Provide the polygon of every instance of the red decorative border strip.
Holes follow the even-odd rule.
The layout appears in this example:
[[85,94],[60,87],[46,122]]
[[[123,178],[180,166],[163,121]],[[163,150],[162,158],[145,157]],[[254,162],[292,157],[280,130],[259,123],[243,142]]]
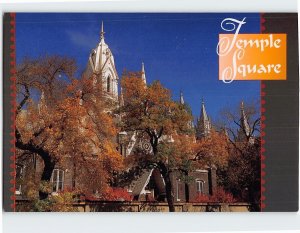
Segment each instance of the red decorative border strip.
[[10,182],[11,186],[10,190],[11,194],[10,198],[12,202],[11,207],[14,212],[16,209],[16,198],[15,194],[16,190],[16,148],[15,144],[16,140],[15,136],[16,120],[16,48],[15,44],[16,28],[16,14],[14,13],[10,13],[10,68],[10,89],[11,93],[10,95],[11,99],[10,104],[11,102],[11,127],[10,125],[11,130],[10,134],[11,138],[10,142],[11,146],[10,152],[11,152],[10,158],[11,162],[10,166],[11,170],[10,174],[11,178]]
[[[266,190],[265,185],[266,181],[265,178],[266,174],[265,170],[266,166],[265,161],[266,157],[265,156],[265,152],[266,150],[264,146],[265,144],[265,136],[266,134],[264,130],[266,126],[265,123],[266,118],[265,115],[265,110],[266,112],[265,105],[266,101],[264,97],[265,97],[266,94],[265,89],[266,85],[264,81],[261,81],[261,88],[260,92],[261,96],[261,150],[260,155],[261,153],[261,203],[260,208],[262,212],[264,210],[266,206],[265,202],[266,198],[265,194],[264,194]],[[265,20],[263,12],[260,16],[260,33],[264,32],[266,28],[264,24]]]

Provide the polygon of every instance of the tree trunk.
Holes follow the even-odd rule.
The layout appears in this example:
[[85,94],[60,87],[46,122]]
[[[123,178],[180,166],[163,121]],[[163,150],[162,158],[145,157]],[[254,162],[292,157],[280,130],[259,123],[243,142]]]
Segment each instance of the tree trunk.
[[[25,143],[21,140],[21,136],[18,130],[16,129],[15,134],[16,132],[16,147],[22,150],[30,151],[31,153],[36,154],[40,156],[44,163],[44,167],[43,172],[41,178],[42,183],[50,181],[51,177],[53,171],[55,166],[55,162],[52,158],[50,153],[46,150],[37,146],[30,142],[29,143]],[[47,198],[49,194],[44,188],[39,188],[39,199],[42,200]]]
[[185,184],[185,197],[187,204],[190,200],[189,199],[189,185],[186,181]]
[[[165,184],[166,196],[169,208],[169,212],[175,212],[174,201],[174,197],[173,193],[172,184],[170,176],[171,173],[168,170],[166,166],[163,162],[159,162],[158,165],[160,172],[163,177]],[[158,152],[158,138],[160,137],[155,137],[151,140],[150,140],[152,147],[154,155],[155,158]]]
[[164,177],[166,192],[166,196],[169,208],[170,213],[171,212],[175,212],[174,201],[174,197],[172,189],[172,184],[170,179],[170,175],[168,173],[166,176],[162,176]]
[[170,176],[171,173],[167,171],[165,164],[161,163],[159,165],[160,171],[163,177],[165,184],[166,196],[170,212],[175,212],[174,201],[174,197],[173,193],[172,184]]
[[[55,167],[55,162],[50,159],[50,157],[42,157],[44,163],[44,167],[43,172],[41,178],[41,183],[49,183],[54,169]],[[39,188],[39,199],[42,200],[47,198],[49,194],[49,192],[44,189]]]
[[184,171],[184,175],[186,179],[185,182],[185,201],[188,202],[189,202],[189,189],[188,176],[188,172],[186,171]]

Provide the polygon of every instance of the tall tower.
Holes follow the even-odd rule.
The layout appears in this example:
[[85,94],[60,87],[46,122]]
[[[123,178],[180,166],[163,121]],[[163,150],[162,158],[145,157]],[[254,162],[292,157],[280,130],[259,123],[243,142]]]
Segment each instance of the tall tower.
[[199,139],[203,137],[205,137],[209,135],[211,130],[211,123],[206,111],[205,106],[203,99],[202,98],[202,102],[200,116],[197,121],[196,130],[196,138]]
[[105,42],[104,33],[105,35],[103,22],[102,22],[100,34],[100,41],[95,49],[93,49],[89,57],[89,69],[92,73],[94,78],[94,85],[101,84],[102,86],[102,90],[106,97],[118,103],[118,80],[119,80],[116,68],[115,69],[115,64],[113,55],[109,47]]

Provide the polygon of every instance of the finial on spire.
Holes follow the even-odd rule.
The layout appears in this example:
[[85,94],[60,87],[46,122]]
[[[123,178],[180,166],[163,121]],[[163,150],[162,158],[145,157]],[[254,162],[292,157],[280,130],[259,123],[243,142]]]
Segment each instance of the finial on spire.
[[201,101],[202,99],[202,105],[204,105],[204,100],[203,95]]
[[104,29],[104,25],[102,20],[101,28],[100,37],[101,40],[104,40],[104,33],[105,35]]
[[184,101],[183,94],[182,90],[180,90],[180,104],[184,105]]
[[242,100],[241,104],[241,108],[243,111],[244,107],[244,102]]

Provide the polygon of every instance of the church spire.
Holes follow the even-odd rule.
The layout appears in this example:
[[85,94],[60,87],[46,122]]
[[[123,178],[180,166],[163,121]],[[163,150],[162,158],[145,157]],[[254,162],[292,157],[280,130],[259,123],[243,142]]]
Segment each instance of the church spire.
[[244,104],[242,100],[241,105],[241,125],[243,129],[247,136],[251,135],[250,134],[250,127],[248,122],[248,118],[247,118],[244,108]]
[[202,103],[201,107],[200,120],[202,116],[203,120],[204,121],[209,121],[209,118],[206,111],[205,106],[204,100],[202,96]]
[[238,130],[237,140],[235,141],[241,142],[245,142],[247,141],[251,143],[253,142],[253,138],[251,135],[251,131],[248,120],[248,117],[245,111],[244,107],[244,103],[242,100],[240,107],[240,119],[239,124],[240,122],[240,127]]
[[196,131],[197,135],[197,139],[208,136],[210,134],[211,128],[211,123],[206,111],[206,110],[203,98],[202,97],[202,101],[200,113],[200,117],[197,122],[197,126]]
[[184,105],[185,102],[184,101],[183,93],[184,92],[180,91],[180,104]]
[[250,127],[248,122],[248,118],[245,112],[244,106],[244,102],[242,100],[240,107],[240,129],[238,131],[238,141],[243,141],[248,140],[246,139],[250,137]]
[[105,35],[104,29],[104,25],[102,20],[101,28],[100,37],[101,43],[103,41],[104,43],[104,33]]
[[142,71],[141,69],[142,76],[141,77],[145,85],[147,84],[145,72],[144,62],[142,62]]
[[114,103],[118,103],[119,99],[118,94],[118,76],[117,71],[115,65],[114,57],[111,50],[109,48],[108,44],[105,43],[104,38],[104,24],[102,20],[101,24],[100,37],[100,42],[97,43],[97,47],[90,52],[89,61],[89,69],[87,69],[87,75],[92,76],[94,85],[101,84],[103,92],[106,98],[111,99]]

